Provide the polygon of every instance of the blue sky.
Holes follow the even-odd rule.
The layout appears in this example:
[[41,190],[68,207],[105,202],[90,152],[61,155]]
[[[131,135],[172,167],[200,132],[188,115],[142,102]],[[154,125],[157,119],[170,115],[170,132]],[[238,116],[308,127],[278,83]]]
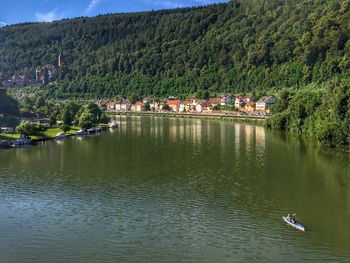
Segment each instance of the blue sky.
[[11,24],[23,22],[48,22],[65,18],[69,18],[81,16],[94,16],[100,14],[110,13],[129,12],[164,9],[182,7],[204,5],[223,2],[227,2],[227,0],[0,0],[0,26],[7,24]]

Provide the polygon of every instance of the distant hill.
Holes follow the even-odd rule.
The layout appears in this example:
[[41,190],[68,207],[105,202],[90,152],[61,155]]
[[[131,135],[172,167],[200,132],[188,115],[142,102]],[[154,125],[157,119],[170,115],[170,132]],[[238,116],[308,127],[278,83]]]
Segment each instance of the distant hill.
[[212,93],[229,91],[238,92],[276,88],[301,86],[311,83],[321,83],[336,76],[350,77],[350,0],[237,0],[224,4],[219,4],[202,7],[139,13],[105,15],[92,18],[85,17],[49,23],[32,23],[7,26],[0,29],[0,72],[7,76],[17,73],[25,73],[34,78],[35,69],[49,63],[55,63],[60,52],[64,54],[64,64],[55,73],[59,81],[49,95],[57,98],[76,97],[109,97],[119,94],[129,95],[186,96],[200,90],[207,90]]

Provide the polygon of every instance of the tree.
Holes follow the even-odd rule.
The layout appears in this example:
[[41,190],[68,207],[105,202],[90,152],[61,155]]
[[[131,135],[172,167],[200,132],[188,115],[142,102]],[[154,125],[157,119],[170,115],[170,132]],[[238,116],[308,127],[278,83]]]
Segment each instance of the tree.
[[171,107],[166,103],[162,105],[162,110],[166,111],[170,111],[171,109]]
[[100,123],[107,124],[110,122],[110,118],[108,117],[106,113],[102,113],[100,121]]
[[46,102],[45,104],[45,99],[41,96],[40,96],[36,99],[35,106],[36,110],[40,110],[41,108],[45,106]]
[[60,127],[60,129],[65,133],[67,132],[72,128],[68,125],[65,124]]
[[95,122],[95,118],[92,113],[88,111],[84,111],[81,115],[79,119],[79,124],[82,129],[87,129],[91,128],[96,124]]
[[36,124],[37,123],[32,123],[28,121],[22,121],[16,128],[16,132],[22,135],[28,136],[31,135],[37,135],[40,133],[41,129],[40,125]]
[[68,101],[65,105],[63,109],[62,115],[62,119],[63,123],[67,125],[71,125],[76,116],[79,111],[81,107],[79,104],[73,101]]
[[147,101],[144,105],[145,112],[146,111],[150,111],[151,109],[149,101],[148,103]]

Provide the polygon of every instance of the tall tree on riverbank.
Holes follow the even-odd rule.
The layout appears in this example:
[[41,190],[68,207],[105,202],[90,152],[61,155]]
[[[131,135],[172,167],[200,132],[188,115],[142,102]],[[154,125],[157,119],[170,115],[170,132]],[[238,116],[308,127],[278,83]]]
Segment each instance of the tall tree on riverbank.
[[3,126],[15,127],[18,124],[19,120],[19,113],[18,102],[13,98],[7,95],[6,91],[0,89],[0,127]]

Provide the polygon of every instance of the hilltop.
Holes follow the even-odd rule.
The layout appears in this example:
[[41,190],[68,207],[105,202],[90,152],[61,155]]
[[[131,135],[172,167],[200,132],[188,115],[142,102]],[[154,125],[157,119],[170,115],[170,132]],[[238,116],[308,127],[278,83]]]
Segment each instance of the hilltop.
[[60,52],[64,52],[65,58],[64,64],[54,72],[59,84],[47,89],[46,96],[57,98],[79,97],[92,98],[110,97],[121,94],[126,95],[151,95],[159,97],[172,95],[185,97],[198,91],[221,92],[245,92],[275,88],[304,86],[311,83],[322,83],[337,76],[348,78],[350,74],[350,1],[300,0],[235,0],[225,4],[219,4],[203,7],[125,14],[111,14],[90,18],[84,17],[48,23],[32,23],[7,26],[0,29],[0,71],[5,78],[15,74],[25,74],[35,79],[35,71],[44,65],[55,63]]

